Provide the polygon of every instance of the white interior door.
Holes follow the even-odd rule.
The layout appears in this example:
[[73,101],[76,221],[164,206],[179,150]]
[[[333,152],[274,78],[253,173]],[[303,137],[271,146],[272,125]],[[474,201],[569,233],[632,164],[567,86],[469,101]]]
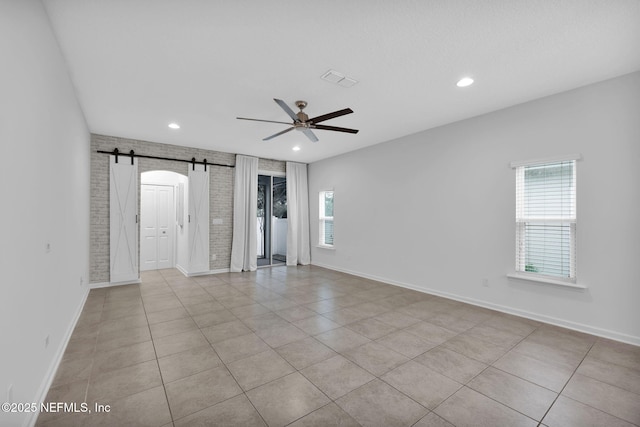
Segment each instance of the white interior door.
[[175,214],[174,203],[174,188],[170,186],[160,186],[157,190],[157,201],[158,207],[157,212],[158,248],[157,252],[158,256],[158,269],[173,268],[174,264],[173,248],[174,248]]
[[157,254],[158,250],[157,239],[158,235],[157,228],[157,203],[156,190],[155,186],[149,185],[141,185],[141,206],[140,229],[141,236],[140,247],[140,269],[144,271],[157,269]]
[[140,253],[141,263],[140,267],[142,271],[168,268],[172,268],[174,264],[173,250],[174,246],[175,215],[174,204],[174,190],[172,186],[143,184],[141,192],[141,236]]
[[195,170],[189,165],[188,184],[189,197],[188,202],[189,268],[189,273],[196,273],[209,271],[209,172],[204,170],[204,165],[195,165]]
[[137,159],[133,158],[133,165],[130,158],[125,156],[119,156],[117,164],[114,156],[110,156],[110,281],[114,283],[126,281],[133,281],[139,279],[138,262],[138,244],[137,209],[138,181],[138,168]]

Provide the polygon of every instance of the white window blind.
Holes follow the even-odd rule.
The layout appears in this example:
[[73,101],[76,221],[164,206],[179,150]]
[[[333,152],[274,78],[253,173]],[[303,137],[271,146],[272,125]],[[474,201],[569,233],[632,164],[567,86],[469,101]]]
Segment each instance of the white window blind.
[[516,167],[516,271],[551,276],[575,282],[576,272],[576,160],[570,160],[543,164],[523,165]]
[[319,199],[319,244],[322,246],[333,246],[334,242],[334,234],[333,207],[334,195],[333,191],[321,191]]

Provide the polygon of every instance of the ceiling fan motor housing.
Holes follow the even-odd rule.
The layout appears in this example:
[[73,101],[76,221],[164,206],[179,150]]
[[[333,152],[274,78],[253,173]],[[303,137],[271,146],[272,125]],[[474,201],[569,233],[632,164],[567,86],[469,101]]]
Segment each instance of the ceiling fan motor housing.
[[[299,101],[295,101],[295,104],[300,110],[296,115],[301,122],[306,122],[310,119],[309,118],[307,114],[303,112],[303,109],[307,106],[307,102],[302,100],[297,100]],[[295,126],[298,127],[309,127],[307,126]],[[295,123],[294,126],[296,125]]]

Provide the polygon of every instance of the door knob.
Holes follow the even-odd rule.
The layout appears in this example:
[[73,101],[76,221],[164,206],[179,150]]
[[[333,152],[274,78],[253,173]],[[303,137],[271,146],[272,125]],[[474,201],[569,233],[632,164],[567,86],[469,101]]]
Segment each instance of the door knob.
[[162,231],[163,234],[166,234],[166,231]]

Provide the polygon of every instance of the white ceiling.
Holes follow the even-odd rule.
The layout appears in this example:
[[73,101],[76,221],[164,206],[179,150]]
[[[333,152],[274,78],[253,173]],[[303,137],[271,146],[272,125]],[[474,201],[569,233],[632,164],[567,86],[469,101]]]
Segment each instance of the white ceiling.
[[[640,1],[634,0],[290,0],[43,0],[68,66],[91,132],[284,160],[310,162],[627,73],[640,70]],[[266,143],[260,139],[284,129],[285,125],[235,120],[235,116],[290,121],[272,99],[283,98],[295,111],[294,100],[305,99],[310,117],[349,107],[355,112],[322,124],[361,129],[357,135],[315,130],[320,141],[312,144],[301,132],[291,132]],[[319,79],[332,68],[360,81],[348,89]],[[477,82],[467,89],[456,88],[456,80],[470,74]],[[183,126],[177,132],[166,127],[173,120]],[[291,150],[296,144],[302,148],[298,153]]]

